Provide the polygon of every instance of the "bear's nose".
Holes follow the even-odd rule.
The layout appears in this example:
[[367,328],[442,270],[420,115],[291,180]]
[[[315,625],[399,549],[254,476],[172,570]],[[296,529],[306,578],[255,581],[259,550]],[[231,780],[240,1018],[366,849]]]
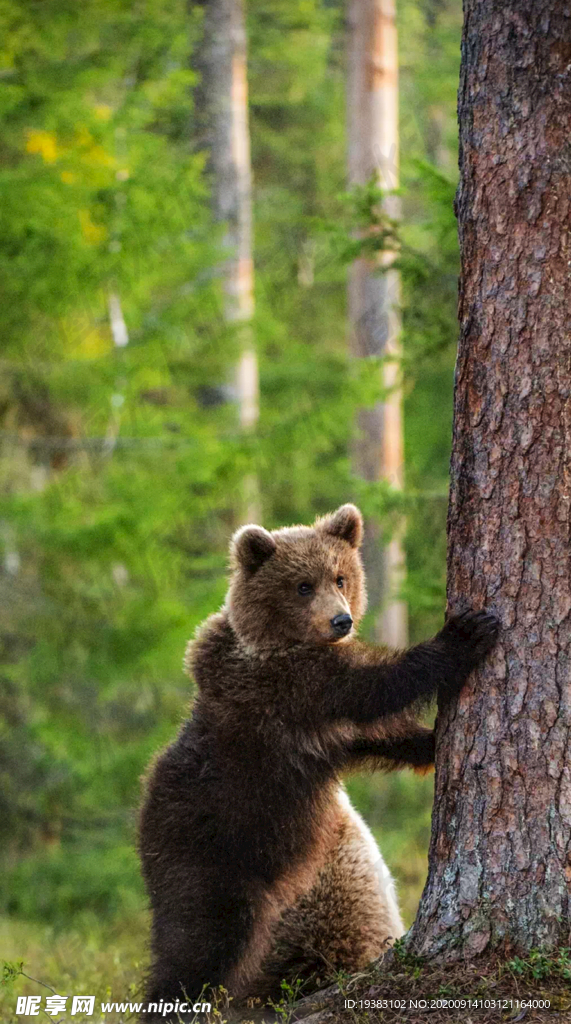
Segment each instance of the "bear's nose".
[[337,637],[342,637],[348,634],[353,624],[352,617],[346,613],[340,613],[330,620],[330,623]]

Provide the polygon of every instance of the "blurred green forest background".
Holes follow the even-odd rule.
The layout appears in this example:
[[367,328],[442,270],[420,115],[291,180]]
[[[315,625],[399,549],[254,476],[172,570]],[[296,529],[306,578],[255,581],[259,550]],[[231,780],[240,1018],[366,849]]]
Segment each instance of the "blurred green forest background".
[[[347,242],[363,211],[346,186],[345,11],[342,0],[248,0],[250,119],[254,181],[256,312],[253,328],[260,363],[261,407],[257,431],[241,435],[230,385],[240,343],[223,316],[219,231],[211,219],[205,164],[193,127],[194,56],[200,41],[202,8],[185,0],[0,0],[0,954],[24,960],[31,975],[89,992],[104,979],[118,998],[127,995],[145,955],[147,918],[133,839],[140,775],[153,752],[173,736],[189,702],[189,683],[181,668],[185,643],[198,623],[222,603],[226,586],[226,555],[245,475],[256,473],[266,527],[307,521],[352,499],[389,531],[395,507],[406,511],[407,583],[411,641],[427,636],[441,624],[445,597],[445,520],[456,330],[457,246],[453,209],[457,142],[455,111],[461,23],[461,0],[399,0],[403,318],[406,486],[403,496],[354,477],[349,456],[356,411],[380,398],[378,362],[357,366],[348,357],[346,308]],[[411,922],[424,879],[432,781],[405,774],[350,781],[352,796],[373,827],[398,882],[406,920]],[[130,343],[115,345],[107,307],[119,294]],[[310,253],[312,274],[299,271]]]

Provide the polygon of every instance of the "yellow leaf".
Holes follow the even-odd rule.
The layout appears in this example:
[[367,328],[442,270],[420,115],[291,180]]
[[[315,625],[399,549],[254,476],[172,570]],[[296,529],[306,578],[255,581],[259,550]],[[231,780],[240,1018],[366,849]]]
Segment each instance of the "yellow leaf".
[[93,143],[93,138],[91,134],[84,125],[76,125],[76,139],[78,147],[90,147]]
[[89,210],[81,208],[78,212],[82,233],[85,240],[90,244],[97,244],[107,237],[107,230],[103,225],[99,225],[93,222]]
[[58,158],[57,139],[55,133],[50,132],[43,130],[29,130],[26,146],[27,153],[39,153],[45,163],[54,163]]
[[75,358],[82,359],[91,359],[100,357],[105,355],[113,349],[111,334],[107,326],[100,328],[94,324],[89,314],[79,310],[67,317],[63,324],[69,354]]
[[109,105],[105,104],[99,104],[94,107],[95,116],[100,120],[104,121],[108,121],[112,114],[112,109]]
[[109,335],[95,328],[93,328],[84,335],[76,349],[76,356],[86,358],[94,358],[104,355],[111,351],[113,347]]
[[96,165],[110,167],[114,166],[116,161],[111,155],[107,153],[103,146],[99,145],[94,145],[87,151],[87,158],[89,162]]

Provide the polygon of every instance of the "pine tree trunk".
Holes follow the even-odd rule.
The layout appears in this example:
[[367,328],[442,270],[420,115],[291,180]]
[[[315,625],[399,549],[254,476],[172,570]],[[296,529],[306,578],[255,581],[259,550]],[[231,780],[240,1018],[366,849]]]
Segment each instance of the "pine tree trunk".
[[[375,174],[380,188],[388,192],[398,187],[398,60],[395,0],[350,0],[348,13],[349,33],[348,78],[348,168],[350,185],[366,185]],[[403,446],[402,395],[397,385],[400,323],[400,284],[398,271],[391,269],[379,274],[379,263],[362,258],[355,261],[349,275],[348,302],[352,353],[355,357],[394,356],[384,369],[383,384],[390,390],[386,399],[370,409],[361,410],[358,419],[359,436],[354,446],[353,463],[357,474],[371,481],[385,479],[399,489],[403,481]],[[395,536],[383,552],[378,524],[368,521],[365,525],[364,558],[369,584],[370,606],[377,611],[376,631],[378,639],[396,647],[406,646],[407,638],[407,605],[398,598],[404,570],[404,555],[399,535]],[[395,195],[386,197],[385,205],[389,216],[398,219],[399,200]],[[389,269],[395,255],[385,251],[381,262]]]
[[461,333],[456,374],[455,410],[449,515],[448,598],[451,611],[468,605],[496,610],[503,626],[499,646],[452,706],[439,712],[436,779],[429,875],[410,941],[416,952],[446,959],[485,952],[571,944],[571,554],[570,550],[571,458],[571,7],[552,0],[466,0],[459,102],[461,178],[457,204],[462,262],[459,314]]
[[[246,431],[256,426],[259,413],[258,366],[251,325],[254,309],[252,182],[248,115],[247,42],[243,0],[201,0],[204,11],[204,33],[198,61],[201,81],[196,93],[198,121],[201,127],[200,142],[209,152],[214,218],[227,226],[224,244],[228,254],[225,270],[225,311],[227,322],[238,324],[242,354],[235,372],[240,424]],[[258,488],[252,476],[244,481],[243,518],[252,521],[259,517]]]

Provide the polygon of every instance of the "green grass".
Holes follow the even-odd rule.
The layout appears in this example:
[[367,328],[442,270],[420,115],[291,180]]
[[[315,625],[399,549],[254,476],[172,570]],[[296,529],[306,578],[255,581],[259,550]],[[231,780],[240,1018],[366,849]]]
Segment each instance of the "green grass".
[[[102,924],[88,915],[69,922],[69,928],[57,930],[50,925],[9,918],[0,918],[0,947],[2,959],[13,963],[23,961],[23,972],[30,977],[20,976],[0,988],[0,1020],[5,1024],[21,1024],[23,1018],[15,1015],[17,995],[51,995],[40,983],[48,985],[60,995],[95,995],[95,1015],[91,1017],[76,1014],[72,1019],[79,1022],[96,1020],[100,1001],[138,1000],[145,960],[148,931],[148,916],[143,911],[119,922]],[[106,1014],[106,1022],[119,1022],[120,1014]]]

